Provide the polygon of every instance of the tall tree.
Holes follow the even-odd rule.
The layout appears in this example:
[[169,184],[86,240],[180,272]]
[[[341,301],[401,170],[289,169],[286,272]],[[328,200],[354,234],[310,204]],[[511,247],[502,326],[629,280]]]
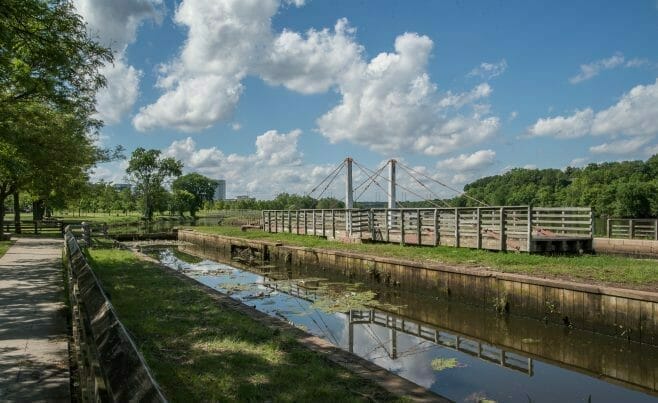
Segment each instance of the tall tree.
[[[88,168],[109,155],[96,147],[93,137],[102,123],[94,118],[96,91],[106,83],[98,68],[112,60],[111,51],[101,46],[89,37],[84,23],[69,0],[3,0],[0,6],[0,137],[0,206],[8,195],[27,188],[34,194],[48,195],[55,190],[64,190],[72,182],[71,178],[84,181]],[[0,208],[0,226],[4,220],[4,211]]]
[[138,194],[141,197],[143,217],[147,220],[151,221],[157,202],[157,195],[161,193],[161,189],[164,183],[171,178],[180,176],[183,165],[181,162],[171,157],[162,158],[159,150],[152,149],[148,150],[140,147],[134,150],[126,170],[130,181],[134,184]]
[[194,196],[191,198],[182,192],[177,198],[178,202],[183,204],[179,206],[185,207],[184,209],[189,211],[192,217],[196,217],[196,213],[203,205],[203,201],[212,201],[217,183],[216,181],[197,173],[191,173],[180,177],[175,180],[172,185],[173,191],[186,192]]

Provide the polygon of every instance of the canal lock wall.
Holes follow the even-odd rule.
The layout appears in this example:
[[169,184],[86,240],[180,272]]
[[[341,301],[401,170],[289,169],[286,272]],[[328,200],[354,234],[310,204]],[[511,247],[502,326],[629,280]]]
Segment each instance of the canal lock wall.
[[275,242],[248,240],[179,229],[178,240],[192,243],[204,249],[215,250],[224,254],[279,264],[300,266],[313,265],[338,270],[358,281],[367,279],[376,281],[397,289],[447,298],[491,311],[493,316],[497,312],[537,319],[571,328],[589,331],[651,345],[658,346],[658,295],[654,293],[526,276],[517,274],[496,272],[481,268],[454,266],[435,263],[424,263],[339,251],[290,246]]

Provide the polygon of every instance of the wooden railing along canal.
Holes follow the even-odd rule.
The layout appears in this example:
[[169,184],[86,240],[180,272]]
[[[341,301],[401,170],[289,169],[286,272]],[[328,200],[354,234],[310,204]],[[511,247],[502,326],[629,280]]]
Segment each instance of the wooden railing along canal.
[[592,247],[592,212],[590,208],[570,207],[549,208],[524,206],[502,206],[498,207],[472,207],[450,208],[318,210],[265,210],[262,214],[264,231],[312,235],[336,239],[356,239],[405,244],[435,246],[439,245],[491,250],[536,252],[553,251],[590,251]]

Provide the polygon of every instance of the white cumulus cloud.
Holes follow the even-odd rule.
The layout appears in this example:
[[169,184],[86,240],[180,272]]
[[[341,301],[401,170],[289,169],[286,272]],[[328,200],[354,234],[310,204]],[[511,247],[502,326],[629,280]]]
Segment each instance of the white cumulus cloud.
[[474,108],[471,112],[459,111],[463,107],[490,95],[492,91],[488,84],[481,84],[468,93],[440,95],[435,84],[429,78],[426,69],[433,42],[427,37],[412,33],[397,36],[393,53],[380,53],[369,62],[357,64],[339,84],[339,91],[342,96],[341,103],[319,118],[317,122],[320,132],[334,143],[345,140],[366,146],[373,150],[384,153],[396,152],[402,149],[411,150],[430,155],[444,154],[463,146],[477,143],[489,137],[497,131],[499,124],[498,117],[483,116],[481,110]]
[[[172,127],[185,131],[198,131],[231,117],[244,89],[242,81],[247,75],[254,75],[273,85],[282,85],[291,90],[306,94],[324,92],[337,83],[340,78],[360,56],[362,49],[353,39],[354,31],[345,19],[338,20],[333,30],[310,30],[304,34],[286,30],[280,33],[272,32],[271,20],[281,5],[278,0],[184,0],[177,10],[174,19],[177,24],[188,28],[188,37],[178,58],[162,66],[158,85],[164,92],[156,102],[142,108],[133,121],[134,126],[141,131],[162,127]],[[303,1],[287,2],[302,7]]]
[[543,136],[550,136],[558,138],[573,138],[587,135],[634,136],[652,136],[658,133],[658,80],[652,84],[646,85],[638,85],[622,96],[616,104],[608,108],[595,113],[591,108],[577,111],[571,116],[558,116],[550,118],[541,118],[532,126],[528,130],[528,136],[532,137]]
[[114,63],[103,66],[100,71],[106,78],[108,85],[97,93],[97,117],[101,119],[107,124],[114,124],[120,122],[125,115],[129,113],[137,99],[139,92],[139,84],[142,72],[136,69],[127,62],[125,53],[127,47],[136,40],[137,32],[143,22],[149,20],[160,23],[164,15],[164,6],[162,0],[119,0],[113,1],[73,0],[74,5],[79,14],[83,17],[91,34],[97,38],[103,45],[112,48],[115,58]]
[[[313,185],[318,183],[334,168],[329,166],[303,164],[303,154],[298,150],[298,140],[302,132],[296,129],[288,133],[280,133],[274,130],[270,130],[257,137],[252,154],[227,154],[216,147],[200,148],[191,137],[175,141],[163,151],[163,155],[170,156],[180,160],[185,164],[185,170],[194,171],[215,179],[226,179],[230,194],[247,194],[260,198],[270,198],[281,192],[286,192],[302,194],[309,191]],[[270,174],[275,171],[275,175]]]
[[495,163],[496,152],[492,150],[488,149],[486,150],[480,150],[470,154],[462,154],[456,157],[446,159],[437,163],[437,168],[448,169],[454,171],[477,171],[489,167]]

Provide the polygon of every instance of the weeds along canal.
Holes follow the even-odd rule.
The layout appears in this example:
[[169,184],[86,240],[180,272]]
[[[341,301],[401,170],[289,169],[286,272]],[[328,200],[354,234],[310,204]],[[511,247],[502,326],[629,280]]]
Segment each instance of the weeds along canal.
[[497,314],[494,309],[487,310],[428,295],[416,295],[376,283],[358,283],[352,278],[334,270],[317,267],[290,268],[262,265],[247,266],[222,255],[193,246],[181,246],[166,248],[149,248],[142,251],[159,259],[162,263],[261,311],[284,320],[432,391],[456,401],[540,402],[544,401],[597,402],[658,402],[658,348],[526,318]]

